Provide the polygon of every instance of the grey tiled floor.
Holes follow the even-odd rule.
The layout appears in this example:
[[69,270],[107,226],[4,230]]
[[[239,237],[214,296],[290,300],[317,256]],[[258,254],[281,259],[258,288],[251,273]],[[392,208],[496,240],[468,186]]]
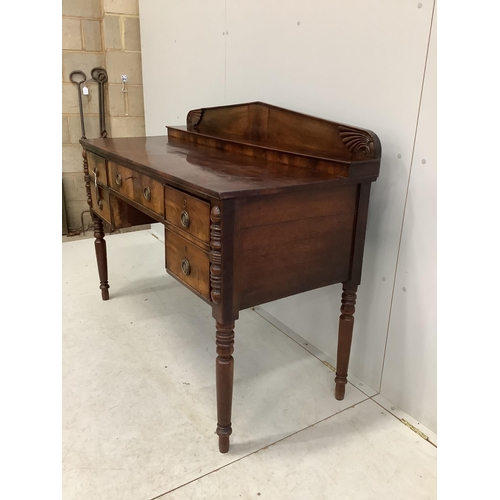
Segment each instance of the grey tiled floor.
[[63,248],[63,499],[178,499],[432,499],[436,497],[436,449],[352,384],[348,384],[344,402],[333,398],[334,371],[252,310],[242,311],[236,324],[233,430],[230,453],[219,455],[215,436],[214,325],[209,306],[197,298],[165,273],[163,245],[146,230],[106,237],[109,261],[110,301],[101,301],[92,238],[65,241]]

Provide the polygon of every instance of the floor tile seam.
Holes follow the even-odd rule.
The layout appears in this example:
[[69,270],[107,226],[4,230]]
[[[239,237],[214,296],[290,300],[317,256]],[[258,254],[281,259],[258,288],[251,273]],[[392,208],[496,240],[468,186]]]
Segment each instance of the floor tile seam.
[[386,411],[403,425],[411,430],[424,441],[427,442],[436,448],[437,448],[437,446],[433,441],[432,442],[428,436],[425,437],[428,439],[426,439],[412,428],[414,426],[409,426],[404,423],[401,418],[396,415],[390,410],[383,406],[383,405],[376,400],[372,399],[380,394],[378,394],[368,398],[370,399],[375,403]]
[[[268,322],[272,327],[276,329],[298,345],[305,351],[330,369],[336,373],[336,368],[331,365],[330,363],[326,364],[323,360],[310,351],[295,339],[286,332],[274,324],[267,318],[259,313],[259,312],[252,308],[251,310],[261,318]],[[378,393],[372,396],[369,396],[355,385],[348,380],[347,383],[354,387],[363,394],[364,394],[368,397],[372,397],[378,395]]]
[[[270,321],[269,319],[259,313],[259,312],[252,308],[251,310],[261,318],[268,322],[271,326],[277,330],[282,333],[298,345],[305,351],[309,354],[314,357],[324,365],[323,361],[314,354],[307,349],[295,339],[288,334],[288,333],[281,329]],[[336,374],[336,370],[334,370],[335,372]],[[334,367],[330,368],[331,369]]]
[[274,445],[325,421],[359,405],[371,399],[368,395],[366,398],[352,405],[338,411],[319,420],[280,439],[262,447],[217,468],[189,481],[155,497],[154,497],[149,500],[156,500],[190,484],[209,475],[249,457]]
[[66,458],[70,452],[73,447],[83,434],[88,428],[91,424],[88,424],[78,435],[73,441],[66,452],[64,454],[61,460],[62,467],[63,465],[64,467],[64,462]]
[[[266,315],[261,314],[259,311],[254,308],[250,309],[271,325],[279,331],[285,335],[291,340],[298,344],[304,350],[317,359],[328,368],[332,370],[336,374],[336,369],[333,364],[326,360],[322,359],[312,352],[300,342],[293,337],[280,327],[279,325],[281,322],[268,313],[264,310],[263,310]],[[359,387],[353,382],[347,379],[347,383],[354,387],[362,393],[368,397],[374,397],[380,395],[380,393],[371,387],[367,385],[372,391],[376,393],[372,394],[369,394],[364,390]],[[330,360],[331,358],[305,339],[295,332],[290,329],[296,336],[302,339],[308,343],[305,345],[309,345],[318,351]],[[273,323],[272,320],[265,316],[268,314],[279,323],[277,324]],[[360,382],[362,380],[356,379]],[[287,329],[286,325],[284,325]]]

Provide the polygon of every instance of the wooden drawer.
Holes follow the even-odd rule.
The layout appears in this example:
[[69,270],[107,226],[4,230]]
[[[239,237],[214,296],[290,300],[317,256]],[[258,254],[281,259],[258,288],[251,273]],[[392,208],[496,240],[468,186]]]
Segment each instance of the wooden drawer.
[[208,253],[202,250],[197,246],[171,231],[166,230],[166,266],[168,271],[174,275],[180,280],[206,298],[210,300],[209,261],[209,257]]
[[114,162],[109,160],[108,165],[108,171],[110,182],[110,187],[127,198],[134,201],[139,204],[161,216],[164,217],[164,187],[162,183]]
[[134,171],[118,164],[112,161],[108,161],[108,170],[111,188],[132,200],[134,199]]
[[177,227],[204,242],[209,243],[210,237],[210,204],[198,198],[194,197],[176,189],[166,186],[165,189],[165,206],[166,220]]
[[136,172],[134,175],[134,201],[153,211],[162,217],[164,217],[165,210],[164,209],[164,188],[163,184],[145,175]]
[[97,183],[107,186],[108,182],[105,160],[104,158],[93,153],[88,150],[87,157],[89,173],[91,178],[91,182],[94,183],[95,181],[95,176],[97,176]]
[[102,188],[97,187],[99,200],[97,196],[95,185],[91,185],[91,189],[92,209],[102,218],[111,225],[111,219],[110,202],[109,193]]

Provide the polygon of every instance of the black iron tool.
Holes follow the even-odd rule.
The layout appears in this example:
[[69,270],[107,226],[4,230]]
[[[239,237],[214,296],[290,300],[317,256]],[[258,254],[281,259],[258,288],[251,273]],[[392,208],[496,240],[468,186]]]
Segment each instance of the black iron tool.
[[82,135],[82,139],[86,139],[85,133],[84,116],[83,111],[82,94],[82,90],[81,86],[86,82],[87,78],[84,72],[80,70],[75,70],[70,73],[69,78],[71,82],[76,84],[78,89],[78,97],[80,118]]
[[96,67],[91,70],[91,78],[99,84],[98,91],[99,89],[99,109],[100,131],[100,135],[103,139],[107,137],[107,132],[105,128],[105,118],[104,89],[104,84],[108,82],[108,77],[107,73],[105,69],[101,67]]

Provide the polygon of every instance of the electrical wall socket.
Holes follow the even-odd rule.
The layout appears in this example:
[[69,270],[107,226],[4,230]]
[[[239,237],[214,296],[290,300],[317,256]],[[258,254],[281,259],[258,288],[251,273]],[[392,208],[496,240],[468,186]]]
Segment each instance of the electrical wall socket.
[[121,80],[123,83],[127,83],[128,79],[127,75],[121,75]]

